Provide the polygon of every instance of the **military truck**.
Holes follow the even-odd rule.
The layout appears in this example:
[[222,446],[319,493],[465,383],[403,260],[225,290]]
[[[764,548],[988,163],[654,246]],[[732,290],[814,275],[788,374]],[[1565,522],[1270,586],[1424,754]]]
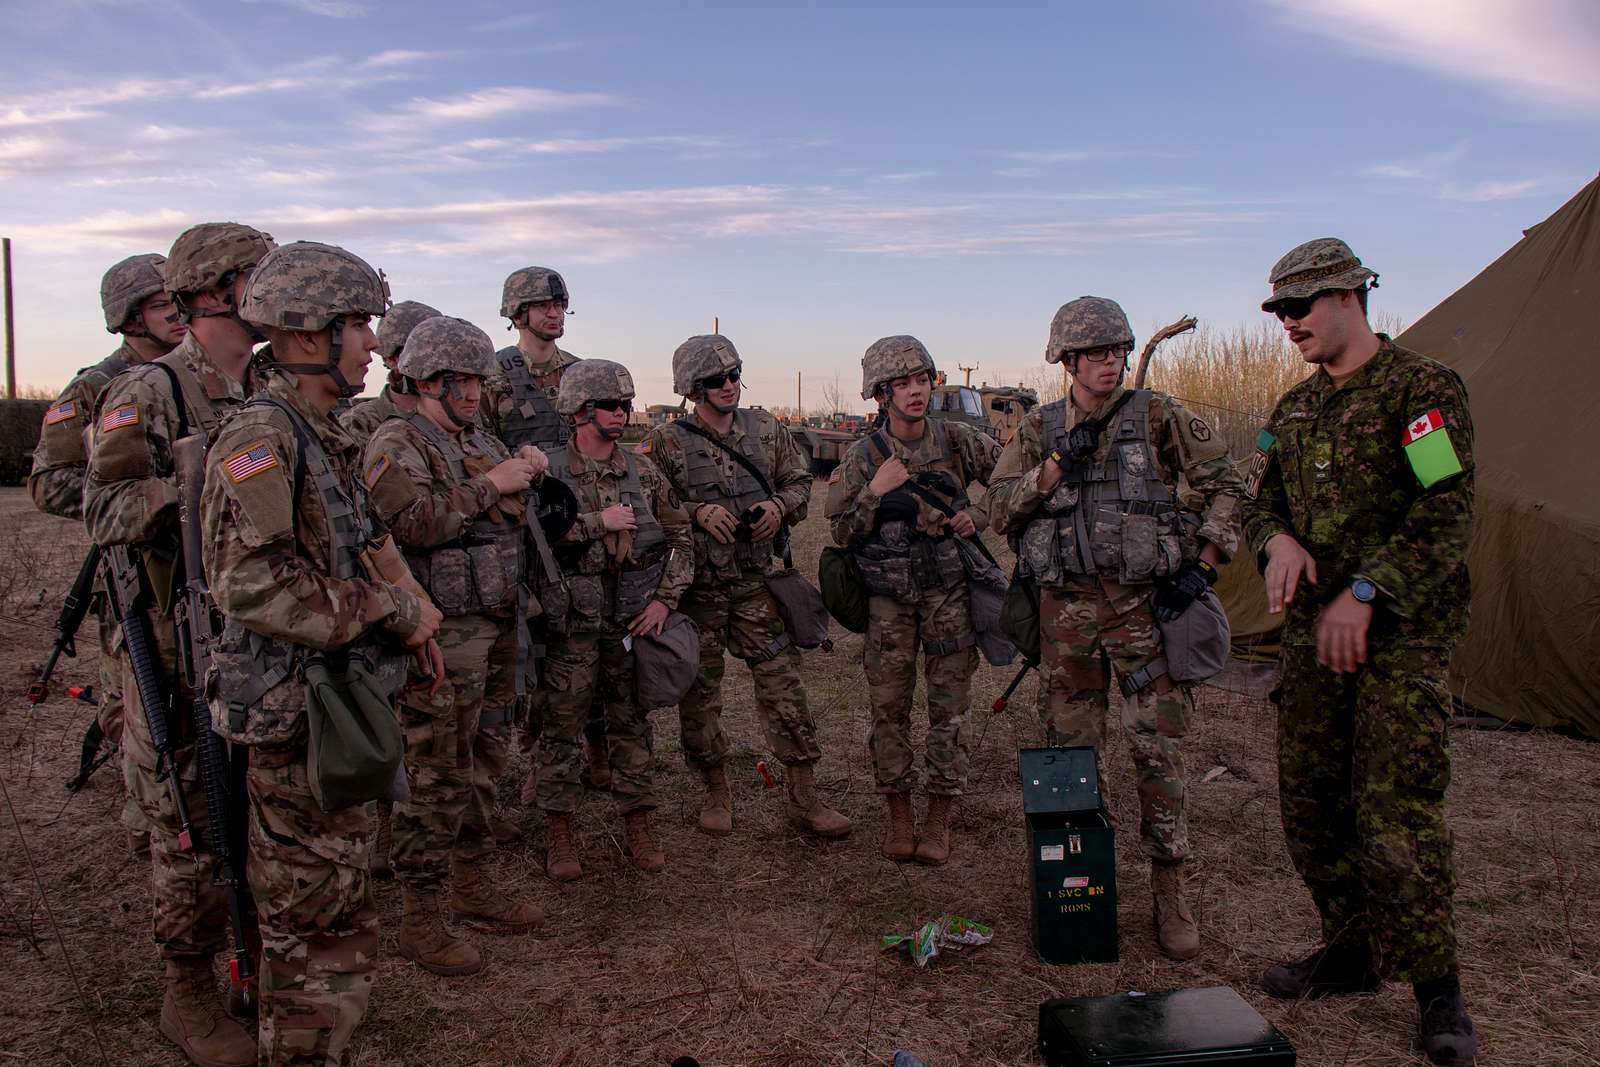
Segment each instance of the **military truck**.
[[929,404],[929,414],[934,417],[965,422],[983,429],[1004,445],[1008,443],[1028,410],[1039,403],[1037,395],[1033,390],[1019,387],[955,385],[947,382],[942,379],[935,385]]

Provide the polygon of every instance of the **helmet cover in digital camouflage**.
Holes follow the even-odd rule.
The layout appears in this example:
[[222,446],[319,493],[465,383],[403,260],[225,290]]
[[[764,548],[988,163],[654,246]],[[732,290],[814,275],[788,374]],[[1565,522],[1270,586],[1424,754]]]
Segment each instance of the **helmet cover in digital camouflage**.
[[118,333],[143,301],[165,289],[162,267],[167,258],[155,253],[131,256],[116,263],[105,272],[100,285],[100,297],[108,333]]
[[239,314],[255,326],[316,333],[328,327],[336,317],[361,315],[382,316],[387,309],[388,287],[380,273],[359,257],[343,248],[302,240],[274,249],[259,262],[245,290]]
[[183,232],[172,245],[163,268],[165,290],[176,295],[193,294],[218,287],[227,276],[258,264],[276,245],[270,235],[243,224],[231,223],[201,223]]
[[497,368],[493,343],[489,336],[474,324],[462,319],[439,315],[418,323],[407,339],[399,357],[397,368],[402,375],[415,381],[426,380],[446,371],[483,378],[495,372]]
[[1103,297],[1084,296],[1063,305],[1056,313],[1052,321],[1045,357],[1048,363],[1059,363],[1071,352],[1122,346],[1133,347],[1134,336],[1125,313],[1116,301]]
[[565,303],[571,299],[562,275],[549,268],[533,266],[517,270],[507,277],[503,287],[501,315],[508,319],[515,319],[526,304],[555,300]]
[[1269,277],[1273,289],[1272,294],[1261,306],[1264,311],[1272,312],[1279,302],[1312,296],[1327,290],[1361,289],[1377,287],[1377,273],[1366,267],[1345,242],[1335,238],[1319,238],[1301,244],[1282,256],[1273,267]]
[[634,383],[627,369],[620,364],[602,359],[583,359],[566,368],[558,389],[557,406],[558,413],[565,416],[574,416],[589,402],[601,400],[632,400],[635,395]]
[[381,356],[392,359],[399,355],[411,331],[424,320],[442,315],[438,310],[416,301],[403,301],[393,305],[385,315],[377,333],[378,351]]
[[862,397],[866,401],[874,398],[880,386],[899,378],[925,371],[932,377],[936,372],[934,361],[925,346],[917,338],[907,335],[892,335],[878,340],[868,347],[862,359],[863,376]]
[[674,392],[686,397],[693,393],[699,381],[742,366],[742,360],[732,342],[722,334],[692,336],[675,349],[672,361]]

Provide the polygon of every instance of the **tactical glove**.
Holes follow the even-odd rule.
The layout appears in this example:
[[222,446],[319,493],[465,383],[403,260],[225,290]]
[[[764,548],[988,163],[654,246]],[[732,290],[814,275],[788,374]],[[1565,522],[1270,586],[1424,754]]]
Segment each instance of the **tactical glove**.
[[1154,615],[1159,622],[1171,622],[1177,619],[1218,580],[1218,570],[1200,559],[1186,565],[1167,582],[1158,588],[1153,599]]

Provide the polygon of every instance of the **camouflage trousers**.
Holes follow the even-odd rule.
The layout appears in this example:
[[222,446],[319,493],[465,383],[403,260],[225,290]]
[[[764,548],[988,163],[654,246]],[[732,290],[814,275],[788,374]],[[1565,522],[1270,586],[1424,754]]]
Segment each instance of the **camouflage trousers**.
[[1380,974],[1399,980],[1427,980],[1457,972],[1453,911],[1452,839],[1444,818],[1444,799],[1450,776],[1447,730],[1450,703],[1444,681],[1449,650],[1374,644],[1369,636],[1369,664],[1354,674],[1336,674],[1317,663],[1315,646],[1285,642],[1278,695],[1280,804],[1288,849],[1319,910],[1326,942],[1369,943]]
[[871,595],[864,658],[873,720],[869,740],[878,790],[884,794],[906,793],[916,786],[911,720],[919,649],[926,653],[924,667],[929,725],[924,750],[924,790],[931,795],[959,795],[964,789],[967,773],[971,678],[977,663],[966,584],[948,590],[922,591],[915,603],[904,603],[889,596]]
[[[175,766],[159,768],[165,773],[158,781],[158,757],[127,655],[120,656],[126,704],[122,749],[124,780],[131,804],[124,804],[123,820],[132,830],[150,833],[152,874],[152,913],[154,937],[163,958],[216,954],[226,948],[227,912],[224,891],[211,880],[216,858],[210,850],[211,831],[195,742],[192,694],[174,674],[174,641],[170,621],[155,619],[153,629],[162,691],[173,695],[167,731],[175,746]],[[195,848],[187,853],[179,846],[180,821],[171,789],[174,781],[183,791],[194,832]]]
[[121,745],[124,726],[125,707],[123,698],[122,669],[118,654],[120,639],[117,625],[104,595],[97,596],[94,605],[98,627],[99,647],[99,670],[100,684],[97,696],[97,720],[106,739],[112,744]]
[[487,820],[496,808],[499,781],[506,775],[518,728],[517,672],[519,665],[518,630],[523,621],[496,620],[497,634],[487,656],[479,725],[472,739],[473,753],[472,784],[476,800]]
[[539,762],[538,801],[544,812],[566,814],[574,811],[581,793],[584,764],[582,737],[593,703],[603,710],[612,774],[611,792],[621,813],[655,808],[653,734],[647,713],[638,707],[633,696],[633,656],[616,636],[587,633],[552,638],[543,665],[547,707],[538,753]]
[[802,655],[791,643],[772,597],[761,578],[749,578],[714,586],[694,585],[683,598],[680,610],[698,625],[701,644],[700,665],[694,684],[678,706],[683,751],[690,767],[701,770],[723,766],[731,747],[722,723],[725,652],[745,661],[751,671],[756,707],[769,749],[784,765],[818,760],[821,756],[801,674]]
[[263,950],[260,970],[259,1063],[267,1067],[348,1063],[349,1039],[365,1013],[372,988],[378,947],[378,917],[368,882],[367,860],[374,823],[372,803],[324,812],[310,793],[304,745],[264,746],[251,751],[247,782],[250,808],[248,878],[259,916]]
[[493,778],[487,782],[491,794],[485,799],[475,758],[481,746],[480,718],[487,705],[486,696],[492,653],[508,623],[482,615],[446,616],[436,637],[445,660],[446,680],[431,696],[425,688],[406,688],[395,701],[406,739],[405,765],[410,795],[406,801],[395,804],[392,816],[392,866],[398,879],[411,889],[434,890],[449,884],[453,857],[463,863],[479,861],[493,849],[485,803],[493,805]]
[[[1112,666],[1120,677],[1128,677],[1162,654],[1161,637],[1144,587],[1120,590],[1114,599],[1096,579],[1040,589],[1040,633],[1041,655],[1038,710],[1045,743],[1057,747],[1095,747],[1102,783],[1106,781],[1101,753],[1104,745]],[[1193,708],[1188,694],[1163,675],[1122,705],[1122,725],[1135,768],[1140,806],[1140,837],[1146,854],[1157,860],[1183,860],[1189,853],[1182,743]]]

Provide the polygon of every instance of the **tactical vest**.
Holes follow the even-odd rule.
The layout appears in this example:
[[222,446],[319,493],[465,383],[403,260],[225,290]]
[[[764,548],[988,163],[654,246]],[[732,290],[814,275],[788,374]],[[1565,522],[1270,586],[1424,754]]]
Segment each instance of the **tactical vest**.
[[[660,582],[665,566],[665,535],[638,475],[637,461],[629,451],[618,448],[627,468],[619,492],[619,503],[632,507],[636,523],[628,558],[620,569],[614,566],[601,537],[577,546],[553,545],[567,579],[574,614],[582,619],[599,620],[609,619],[620,625],[639,613],[652,600]],[[597,473],[572,474],[566,446],[549,453],[550,471],[571,488],[581,507],[596,498],[589,489],[599,477]],[[615,574],[614,592],[607,595],[606,576]]]
[[[870,594],[888,596],[909,604],[926,592],[952,589],[967,578],[955,537],[949,533],[935,537],[921,533],[915,520],[891,519],[879,522],[872,536],[855,552],[864,583]],[[907,466],[911,479],[927,485],[934,495],[947,500],[953,511],[967,507],[967,474],[951,442],[948,428],[941,420],[928,420],[927,432],[937,434],[939,450],[935,458]],[[885,430],[877,430],[865,440],[875,459],[868,473],[869,480],[886,456],[882,454],[886,448],[893,454]],[[885,502],[898,502],[902,506],[918,507],[918,497],[903,486],[887,495],[880,504],[880,516]],[[932,485],[928,474],[940,473],[950,480],[943,485]]]
[[[691,505],[715,504],[727,509],[738,521],[751,506],[771,498],[754,475],[715,444],[684,428],[681,419],[667,424],[667,431],[674,434],[680,445],[684,459],[683,499]],[[772,555],[777,541],[755,544],[747,537],[738,538],[731,544],[722,544],[704,530],[694,527],[697,561],[704,559],[713,573],[742,574],[745,566],[763,567]],[[770,473],[770,458],[763,453],[759,436],[760,420],[756,413],[741,408],[735,412],[735,424],[744,432],[737,449],[759,469]],[[733,473],[730,481],[721,467],[726,458],[732,463]]]
[[512,346],[498,351],[497,360],[510,385],[511,393],[511,406],[504,415],[500,429],[502,442],[513,452],[526,443],[548,452],[567,443],[570,435],[570,427],[566,419],[559,414],[544,390],[533,379],[518,348]]
[[98,400],[111,380],[133,365],[123,358],[124,345],[98,363],[79,371],[78,376],[79,382],[88,387],[92,407],[98,408]]
[[[1100,575],[1124,584],[1147,582],[1173,574],[1182,567],[1187,542],[1194,540],[1172,490],[1162,475],[1160,459],[1150,442],[1151,391],[1135,389],[1117,414],[1104,461],[1066,461],[1061,482],[1040,506],[1040,517],[1033,519],[1013,541],[1024,573],[1047,585],[1059,584],[1076,575]],[[1041,447],[1067,454],[1067,398],[1042,407]]]
[[[513,610],[525,578],[524,530],[521,525],[494,521],[484,512],[468,522],[455,540],[423,549],[406,549],[403,554],[414,576],[426,589],[437,607],[448,616]],[[413,426],[444,459],[458,485],[471,479],[466,467],[467,456],[460,443],[420,413],[396,413]],[[466,431],[479,451],[498,460],[506,458],[507,452],[492,436],[474,427]]]

